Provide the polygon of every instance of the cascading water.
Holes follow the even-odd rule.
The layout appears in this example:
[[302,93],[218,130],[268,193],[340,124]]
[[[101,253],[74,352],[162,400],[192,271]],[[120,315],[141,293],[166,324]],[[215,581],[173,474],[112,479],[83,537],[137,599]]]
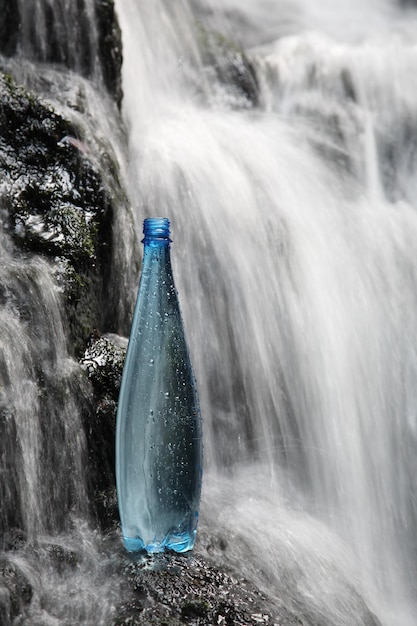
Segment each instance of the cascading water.
[[[85,486],[82,477],[82,461],[85,450],[78,410],[71,396],[64,404],[55,391],[61,387],[76,387],[76,380],[71,381],[74,372],[71,362],[67,357],[58,291],[50,275],[50,269],[41,259],[18,262],[7,249],[7,243],[2,235],[1,258],[2,262],[1,361],[1,405],[6,415],[3,414],[2,427],[14,433],[2,432],[2,459],[6,468],[14,467],[13,479],[7,483],[1,482],[2,496],[2,529],[21,526],[31,542],[47,528],[58,531],[62,526],[63,518],[73,506],[80,514],[85,513]],[[53,477],[50,473],[51,464],[55,465],[57,452],[63,460]],[[62,420],[56,417],[61,412],[66,413]],[[7,493],[11,487],[16,487],[16,493]],[[49,326],[45,326],[45,318],[49,319]],[[53,405],[49,398],[55,396]],[[56,341],[50,341],[51,334]],[[67,427],[73,421],[73,428]],[[64,471],[60,476],[59,467]]]
[[95,16],[95,8],[93,0],[77,0],[73,3],[57,2],[50,2],[43,0],[36,0],[32,3],[31,10],[27,11],[24,1],[20,0],[17,4],[21,27],[21,35],[20,50],[27,57],[34,57],[41,62],[60,62],[78,71],[90,70],[97,71],[98,40]]
[[[332,4],[257,2],[199,2],[192,13],[187,3],[117,1],[124,40],[124,111],[130,138],[131,195],[138,216],[166,213],[175,225],[176,247],[187,249],[187,256],[176,258],[179,292],[185,295],[184,313],[200,388],[205,426],[206,481],[202,525],[226,534],[230,545],[223,558],[249,571],[270,594],[279,593],[310,604],[314,623],[351,625],[361,622],[352,589],[338,595],[344,579],[361,591],[383,624],[414,624],[416,620],[416,460],[416,289],[417,269],[413,244],[417,230],[415,173],[416,151],[415,12],[384,1]],[[196,35],[196,18],[207,28],[219,29],[225,37],[239,38],[256,70],[259,105],[252,108],[245,94],[224,83],[218,75],[219,59],[214,58],[211,69],[201,62],[207,30]]]
[[[384,626],[411,626],[416,623],[417,501],[416,475],[417,271],[413,245],[417,232],[415,171],[417,158],[416,11],[387,0],[328,2],[253,0],[146,1],[115,0],[123,35],[123,114],[129,137],[128,188],[139,233],[143,217],[159,214],[171,218],[175,243],[174,269],[199,388],[205,433],[205,468],[199,545],[210,545],[211,556],[244,572],[277,604],[301,608],[307,625],[357,626],[367,623],[362,596]],[[0,241],[1,268],[0,399],[2,408],[1,468],[11,480],[0,483],[2,528],[21,527],[28,545],[8,556],[32,583],[34,601],[24,624],[109,624],[120,589],[111,559],[100,554],[101,538],[90,526],[84,477],[86,446],[81,425],[83,384],[77,364],[67,353],[60,298],[47,261],[38,258],[20,261],[6,233]],[[33,21],[22,1],[18,3],[22,27],[15,45],[18,65],[28,55],[35,65],[23,65],[21,80],[31,84],[38,70],[58,108],[77,119],[77,107],[65,104],[74,97],[63,90],[56,70],[40,65],[54,57],[89,79],[73,85],[81,85],[95,132],[111,143],[124,175],[123,137],[112,122],[97,61],[99,42],[93,1],[75,3],[36,1]],[[119,327],[124,328],[135,290],[136,272],[128,267],[135,243],[122,214],[117,217],[113,262],[114,304]],[[50,555],[60,550],[75,562],[57,575]],[[235,44],[245,47],[246,58]]]
[[[91,410],[91,388],[78,362],[68,350],[70,325],[64,306],[65,296],[61,273],[65,274],[67,261],[23,252],[16,244],[20,229],[28,226],[45,241],[62,240],[64,235],[42,219],[42,206],[31,207],[40,212],[13,230],[8,215],[9,206],[31,184],[36,191],[36,181],[30,180],[37,163],[35,146],[31,163],[17,180],[12,168],[23,166],[14,162],[10,145],[6,156],[2,145],[2,164],[10,159],[10,174],[2,168],[0,180],[1,235],[0,244],[0,625],[7,626],[17,622],[29,626],[65,624],[107,625],[114,615],[119,589],[111,556],[101,554],[103,540],[91,520],[91,504],[88,499],[88,449],[84,418]],[[73,190],[74,180],[54,162],[55,144],[73,142],[82,159],[84,154],[99,172],[102,159],[123,164],[121,132],[115,103],[107,92],[112,87],[117,100],[117,88],[100,64],[100,34],[96,25],[102,15],[93,1],[73,3],[44,1],[29,4],[21,2],[7,4],[6,15],[9,20],[11,10],[20,26],[15,37],[11,30],[5,51],[8,56],[0,57],[1,70],[11,71],[15,79],[51,101],[55,109],[82,131],[85,143],[72,136],[57,135],[50,146],[49,163],[43,182],[52,189],[59,178],[64,189]],[[124,307],[129,301],[126,285],[133,291],[131,273],[137,274],[137,263],[132,263],[130,247],[134,238],[125,222],[126,213],[123,209],[113,219],[114,237],[125,228],[124,244],[109,248],[110,265],[125,268],[117,278],[109,271],[108,312],[116,327],[124,328],[126,315],[120,302],[122,292]],[[107,167],[102,172],[102,184],[112,185],[121,208],[125,198],[113,179],[124,176],[121,171]],[[93,216],[84,205],[87,226]],[[99,297],[99,283],[95,283],[95,297]],[[89,187],[95,187],[90,169]],[[32,202],[42,204],[35,192]],[[7,577],[12,580],[11,591],[7,584]],[[72,197],[80,199],[79,190]],[[65,211],[65,200],[59,210]],[[99,260],[90,258],[90,265]]]

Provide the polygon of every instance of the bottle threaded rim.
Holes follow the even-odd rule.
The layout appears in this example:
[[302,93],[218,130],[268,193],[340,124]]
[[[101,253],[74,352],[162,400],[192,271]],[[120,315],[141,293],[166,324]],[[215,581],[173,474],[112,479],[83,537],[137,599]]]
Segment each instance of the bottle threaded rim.
[[146,239],[169,239],[170,235],[170,222],[168,218],[164,217],[152,217],[144,219],[143,228],[143,232]]

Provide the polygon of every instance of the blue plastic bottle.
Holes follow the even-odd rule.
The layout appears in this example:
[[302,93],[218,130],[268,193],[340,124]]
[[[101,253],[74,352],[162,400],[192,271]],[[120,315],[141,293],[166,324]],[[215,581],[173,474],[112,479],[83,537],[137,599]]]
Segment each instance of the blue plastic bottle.
[[144,221],[144,253],[141,278],[123,374],[118,406],[116,444],[116,473],[118,500],[124,544],[128,551],[160,552],[166,549],[184,552],[192,549],[195,541],[201,488],[202,464],[202,445],[201,418],[195,384],[173,277],[170,256],[169,220],[165,218],[149,218]]

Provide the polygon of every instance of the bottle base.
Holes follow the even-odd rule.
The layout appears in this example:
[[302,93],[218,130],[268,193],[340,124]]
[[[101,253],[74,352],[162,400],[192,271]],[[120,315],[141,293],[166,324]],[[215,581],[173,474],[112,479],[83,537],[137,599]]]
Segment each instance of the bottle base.
[[141,537],[122,537],[126,551],[134,553],[145,552],[152,554],[164,552],[166,550],[172,550],[179,553],[187,552],[193,549],[195,538],[195,532],[191,535],[185,532],[183,533],[170,533],[161,541],[154,540],[145,544]]

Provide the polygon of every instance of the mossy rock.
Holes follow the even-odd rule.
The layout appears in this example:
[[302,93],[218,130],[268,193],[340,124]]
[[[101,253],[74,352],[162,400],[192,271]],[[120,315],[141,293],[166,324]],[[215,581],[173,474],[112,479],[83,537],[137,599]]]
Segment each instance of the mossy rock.
[[6,225],[17,246],[28,252],[34,252],[50,258],[58,280],[62,286],[71,334],[72,351],[79,356],[82,352],[93,327],[103,327],[106,307],[106,289],[111,253],[111,227],[113,216],[112,197],[89,153],[79,129],[54,111],[50,105],[14,82],[10,76],[0,74],[0,173],[3,183],[0,205],[7,214]]
[[86,155],[88,148],[84,145],[77,129],[39,98],[14,83],[10,76],[0,75],[0,144],[1,150],[0,169],[8,186],[8,208],[12,233],[21,244],[31,249],[37,248],[47,253],[73,259],[78,269],[85,260],[89,261],[94,257],[97,240],[106,221],[111,219],[111,204],[109,194],[103,185],[100,175]]

